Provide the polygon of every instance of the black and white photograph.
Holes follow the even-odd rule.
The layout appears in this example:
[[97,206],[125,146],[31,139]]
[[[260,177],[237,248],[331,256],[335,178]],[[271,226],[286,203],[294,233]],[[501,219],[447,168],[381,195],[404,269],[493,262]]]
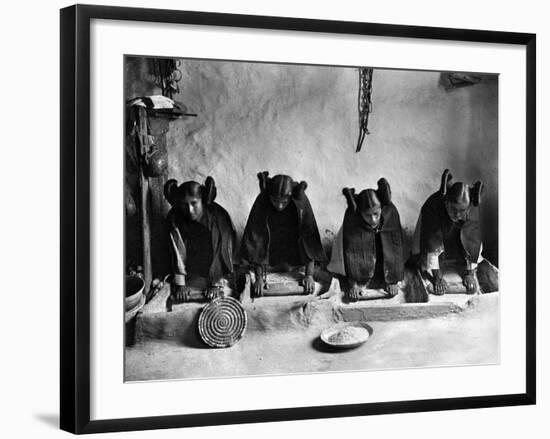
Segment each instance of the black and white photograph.
[[6,3],[3,25],[3,131],[2,314],[3,437],[52,439],[76,435],[201,439],[361,438],[440,439],[544,437],[548,424],[550,381],[545,377],[550,351],[545,271],[550,243],[548,192],[550,186],[549,109],[550,26],[543,2],[460,1],[322,2],[231,0],[91,0],[81,4],[31,1]]
[[357,65],[321,65],[171,57],[124,55],[124,270],[124,382],[302,374],[399,369],[492,365],[500,363],[499,225],[499,72],[409,70]]

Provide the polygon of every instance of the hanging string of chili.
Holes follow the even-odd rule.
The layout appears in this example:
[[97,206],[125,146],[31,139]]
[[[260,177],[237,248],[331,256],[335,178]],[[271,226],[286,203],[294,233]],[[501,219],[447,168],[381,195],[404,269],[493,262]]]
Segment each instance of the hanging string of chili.
[[359,68],[359,85],[358,102],[359,124],[359,133],[356,152],[360,151],[366,135],[370,134],[368,127],[369,116],[372,111],[372,88],[373,68]]

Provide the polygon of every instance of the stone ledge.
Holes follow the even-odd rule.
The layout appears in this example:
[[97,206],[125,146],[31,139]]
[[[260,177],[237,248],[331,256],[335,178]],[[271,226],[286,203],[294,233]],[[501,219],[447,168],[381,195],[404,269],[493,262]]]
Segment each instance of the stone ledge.
[[[399,298],[343,303],[340,295],[336,294],[326,299],[313,296],[264,297],[253,300],[245,300],[242,304],[247,313],[248,321],[247,331],[303,330],[314,324],[329,325],[344,321],[385,321],[432,318],[460,312],[475,303],[481,297],[461,294],[450,294],[443,296],[430,296],[430,301],[426,303],[402,303]],[[136,318],[136,341],[141,342],[150,339],[174,339],[187,340],[197,338],[197,320],[204,303],[191,302],[172,306],[172,311],[168,311],[166,305],[169,295],[169,287],[165,287],[145,306]]]

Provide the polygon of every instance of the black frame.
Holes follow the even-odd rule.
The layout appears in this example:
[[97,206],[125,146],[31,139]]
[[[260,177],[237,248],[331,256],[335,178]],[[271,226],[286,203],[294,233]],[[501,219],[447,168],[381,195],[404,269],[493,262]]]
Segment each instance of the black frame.
[[[61,176],[61,233],[60,374],[60,425],[63,430],[79,434],[90,433],[294,420],[410,412],[417,412],[535,404],[536,394],[536,40],[536,34],[366,23],[184,11],[80,5],[76,5],[60,10],[61,154],[60,158]],[[298,31],[447,40],[525,45],[526,49],[526,158],[527,162],[526,201],[526,255],[526,393],[503,395],[294,408],[101,420],[90,420],[90,105],[90,23],[92,19],[122,20]]]

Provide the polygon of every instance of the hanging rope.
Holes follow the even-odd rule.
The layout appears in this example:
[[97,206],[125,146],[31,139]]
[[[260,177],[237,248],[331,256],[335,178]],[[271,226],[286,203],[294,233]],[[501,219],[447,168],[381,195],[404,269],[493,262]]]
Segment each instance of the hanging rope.
[[356,152],[360,151],[366,134],[370,134],[368,127],[369,114],[372,112],[372,101],[371,97],[372,91],[372,86],[373,68],[359,68],[359,86],[358,101],[359,123],[359,133]]

